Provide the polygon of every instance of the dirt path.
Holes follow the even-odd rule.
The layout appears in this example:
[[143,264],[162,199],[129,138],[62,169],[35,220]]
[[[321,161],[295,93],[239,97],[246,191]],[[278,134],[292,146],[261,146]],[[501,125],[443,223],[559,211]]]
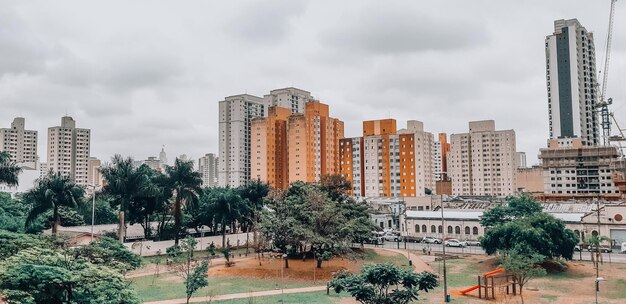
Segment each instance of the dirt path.
[[[296,288],[280,290],[272,290],[253,292],[222,295],[215,296],[211,297],[195,297],[190,299],[190,303],[195,303],[213,301],[247,298],[276,295],[285,294],[300,293],[322,291],[326,290],[326,286],[314,286],[312,287]],[[182,299],[164,300],[162,301],[146,302],[143,304],[175,304],[186,303],[186,299],[180,298]]]
[[433,272],[433,269],[423,260],[418,256],[412,253],[408,253],[406,250],[396,249],[381,248],[377,248],[375,249],[374,249],[377,253],[383,251],[390,252],[403,255],[404,256],[408,258],[412,263],[415,271],[418,272],[426,271]]

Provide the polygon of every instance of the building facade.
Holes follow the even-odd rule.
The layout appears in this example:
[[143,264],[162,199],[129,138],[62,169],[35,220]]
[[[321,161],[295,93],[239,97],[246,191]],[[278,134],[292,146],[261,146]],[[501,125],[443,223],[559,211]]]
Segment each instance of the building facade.
[[514,130],[495,130],[495,121],[491,120],[469,122],[469,133],[455,134],[450,135],[451,147],[448,159],[448,169],[452,184],[452,195],[473,195],[506,196],[514,194],[516,189],[515,175],[517,166],[516,159],[516,139]]
[[100,171],[101,165],[101,160],[98,160],[100,159],[94,157],[90,157],[89,159],[88,166],[88,185],[98,187],[102,187],[103,185],[103,177]]
[[340,172],[352,185],[351,194],[355,196],[378,197],[412,197],[425,195],[425,189],[434,189],[433,170],[433,134],[424,131],[422,122],[416,121],[408,121],[406,129],[396,130],[396,121],[392,119],[367,121],[363,123],[363,137],[345,138],[339,141],[339,154]]
[[546,37],[545,42],[546,64],[546,75],[550,124],[550,139],[581,137],[583,146],[592,146],[600,144],[600,126],[598,116],[594,111],[598,97],[597,87],[595,50],[593,34],[585,29],[576,19],[564,20],[554,21],[554,33]]
[[77,184],[85,186],[89,185],[89,168],[90,146],[90,129],[76,128],[76,124],[73,118],[66,116],[62,118],[60,126],[52,127],[48,128],[47,163],[48,169],[55,172],[59,172],[72,178]]
[[620,191],[614,180],[618,173],[626,172],[626,163],[616,147],[608,146],[585,146],[580,138],[569,138],[565,139],[551,139],[547,148],[541,149],[539,157],[542,162],[545,197],[560,199],[564,197],[581,198],[591,198],[601,196],[605,198],[620,198]]
[[294,113],[292,108],[273,106],[269,108],[267,117],[254,119],[252,123],[252,178],[261,180],[278,189],[285,189],[294,181],[319,182],[322,175],[339,173],[338,154],[339,140],[343,137],[344,129],[343,122],[329,116],[329,106],[318,101],[311,100],[304,104],[305,108],[304,113]]
[[37,145],[38,133],[34,130],[25,130],[25,119],[21,117],[17,117],[13,121],[10,128],[0,128],[0,151],[7,152],[10,156],[12,160],[16,162],[21,166],[33,169],[37,169],[38,158],[37,151]]
[[204,156],[199,158],[198,163],[198,171],[200,172],[203,184],[203,186],[208,187],[218,187],[218,164],[219,158],[213,153],[209,153]]

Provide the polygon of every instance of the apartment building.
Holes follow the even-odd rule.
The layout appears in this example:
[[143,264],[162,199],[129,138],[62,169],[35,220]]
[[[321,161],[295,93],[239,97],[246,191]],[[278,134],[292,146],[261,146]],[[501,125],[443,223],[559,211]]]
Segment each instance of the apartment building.
[[451,134],[450,139],[451,147],[448,159],[448,172],[452,182],[452,195],[479,195],[506,196],[514,194],[516,189],[515,179],[517,166],[516,157],[516,139],[514,130],[495,130],[495,121],[491,120],[475,121],[469,123],[469,133]]
[[339,141],[339,153],[340,173],[352,183],[351,194],[355,196],[378,197],[412,197],[425,195],[425,188],[433,189],[434,185],[433,174],[433,134],[423,131],[423,123],[418,121],[408,121],[406,129],[396,130],[396,121],[391,119],[363,121],[363,137],[345,138]]
[[101,187],[104,185],[103,182],[103,177],[100,171],[101,165],[101,160],[98,160],[100,159],[94,157],[90,157],[89,159],[88,166],[88,185],[97,187]]
[[595,48],[593,34],[584,28],[577,19],[564,20],[554,20],[554,33],[546,37],[545,42],[546,64],[546,77],[547,85],[550,134],[551,139],[569,138],[580,137],[584,146],[600,145],[600,125],[597,114],[594,110],[598,97],[597,86]]
[[10,155],[12,160],[24,167],[32,169],[36,169],[38,160],[37,151],[37,142],[38,132],[34,130],[25,130],[25,119],[21,117],[16,117],[13,121],[10,128],[0,128],[0,151],[6,152]]
[[339,139],[343,137],[344,129],[343,122],[329,116],[329,106],[314,99],[305,103],[305,113],[294,113],[292,108],[273,106],[269,108],[267,117],[254,119],[252,123],[252,178],[267,182],[272,186],[279,189],[285,189],[294,181],[319,182],[322,175],[339,173],[338,159],[337,150],[338,152]]
[[47,163],[48,169],[56,172],[60,172],[72,178],[77,184],[85,186],[89,185],[89,166],[90,144],[90,129],[76,128],[76,123],[72,117],[64,116],[61,120],[61,125],[48,128]]
[[214,187],[218,186],[218,164],[219,158],[213,153],[209,153],[204,156],[199,158],[198,163],[198,172],[200,172],[204,188],[205,187]]

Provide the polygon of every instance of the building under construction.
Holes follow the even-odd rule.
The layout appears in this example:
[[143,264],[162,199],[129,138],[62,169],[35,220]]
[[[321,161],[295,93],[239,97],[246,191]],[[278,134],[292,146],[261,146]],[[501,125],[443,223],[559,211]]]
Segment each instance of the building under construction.
[[623,200],[626,193],[626,162],[617,147],[609,146],[584,146],[579,138],[570,138],[566,139],[554,139],[549,141],[549,148],[541,149],[539,157],[542,162],[544,185],[544,194],[539,196],[542,200],[553,201],[594,199],[615,200]]

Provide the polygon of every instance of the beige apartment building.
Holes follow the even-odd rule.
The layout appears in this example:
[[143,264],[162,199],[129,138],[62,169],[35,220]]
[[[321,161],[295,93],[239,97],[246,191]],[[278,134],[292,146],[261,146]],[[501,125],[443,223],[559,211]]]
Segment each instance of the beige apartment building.
[[355,196],[368,197],[413,197],[425,195],[425,189],[433,189],[434,185],[433,166],[433,134],[424,131],[422,122],[412,120],[407,122],[407,128],[398,130],[394,119],[363,121],[363,137],[347,138],[341,139],[339,145],[339,157],[340,173],[353,184],[350,193]]
[[297,101],[293,103],[294,107],[289,108],[276,106],[269,107],[267,117],[255,118],[251,124],[252,133],[251,138],[251,166],[252,178],[267,182],[273,187],[280,189],[286,189],[294,181],[319,182],[322,175],[338,173],[338,158],[337,154],[339,139],[343,137],[344,127],[343,122],[329,116],[329,106],[315,100],[304,103],[304,113],[294,112]]
[[452,182],[452,195],[475,195],[506,196],[514,194],[516,190],[516,139],[514,130],[495,130],[495,121],[491,120],[469,122],[469,133],[455,134],[450,135],[451,147],[448,159],[448,172]]
[[218,170],[217,170],[219,158],[213,153],[209,153],[204,156],[199,158],[198,163],[198,172],[200,172],[204,188],[205,187],[214,187],[218,186]]
[[85,186],[89,185],[89,166],[90,144],[90,129],[76,128],[76,124],[72,117],[64,116],[61,120],[62,125],[48,128],[47,163],[48,169],[55,172],[59,172],[72,178],[77,184]]
[[32,169],[36,169],[38,160],[37,151],[37,141],[38,133],[34,130],[25,130],[25,119],[21,117],[17,117],[13,121],[10,128],[0,128],[0,151],[6,152],[10,155],[12,160],[24,167]]
[[89,159],[88,166],[88,185],[98,187],[96,188],[104,186],[103,181],[103,177],[100,171],[101,165],[101,160],[98,160],[100,159],[94,157],[90,157]]

